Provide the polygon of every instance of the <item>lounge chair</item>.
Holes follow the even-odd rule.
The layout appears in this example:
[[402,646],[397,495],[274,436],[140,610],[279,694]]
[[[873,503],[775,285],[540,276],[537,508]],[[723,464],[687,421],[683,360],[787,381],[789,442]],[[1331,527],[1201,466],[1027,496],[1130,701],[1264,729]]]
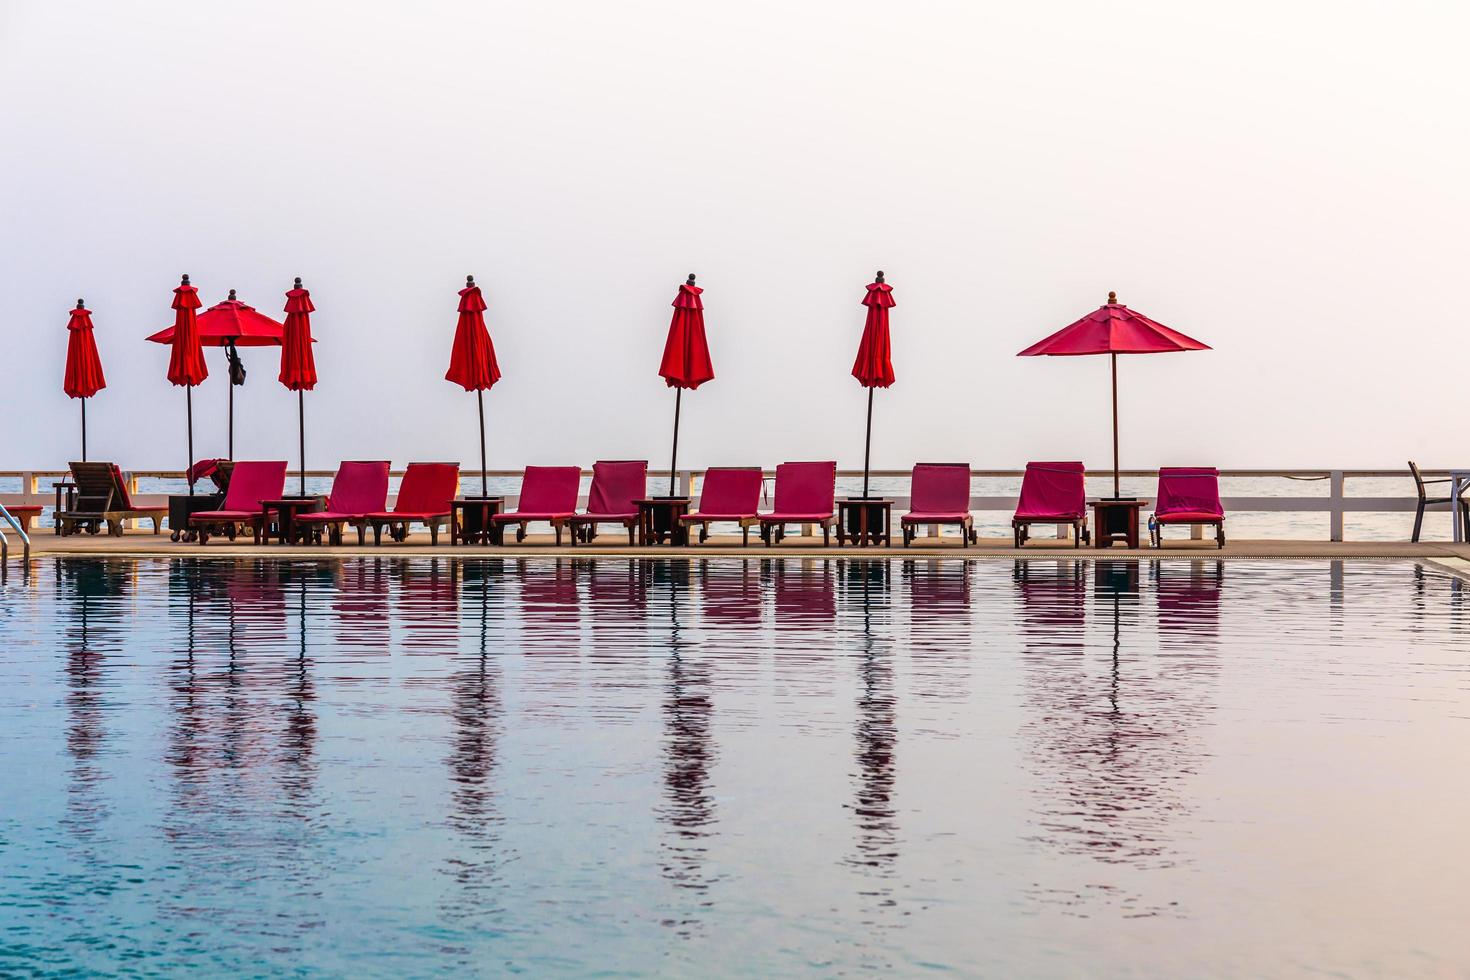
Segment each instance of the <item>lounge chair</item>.
[[116,464],[105,462],[71,462],[70,467],[75,488],[74,505],[56,515],[56,532],[61,535],[74,534],[79,528],[94,534],[106,523],[110,535],[119,536],[123,534],[123,521],[130,519],[151,519],[155,535],[159,533],[164,516],[168,513],[168,506],[142,507],[133,505],[126,482]]
[[237,461],[233,468],[224,502],[220,510],[196,512],[190,516],[189,526],[198,532],[198,540],[201,545],[206,544],[211,531],[222,530],[232,542],[241,526],[250,526],[255,544],[260,544],[264,532],[265,516],[261,501],[282,498],[288,465],[286,461]]
[[974,543],[977,539],[969,506],[971,471],[969,464],[933,463],[915,464],[911,479],[911,510],[900,518],[904,546],[908,547],[915,536],[919,525],[958,525],[962,533],[962,548]]
[[574,516],[570,522],[572,530],[571,542],[575,546],[580,538],[589,543],[595,536],[598,524],[619,524],[626,529],[630,545],[635,544],[635,534],[638,521],[638,510],[635,501],[647,495],[647,460],[633,461],[600,461],[594,464],[592,482],[589,492],[586,512]]
[[1032,524],[1071,525],[1075,548],[1090,540],[1086,518],[1085,470],[1082,462],[1029,462],[1026,467],[1017,508],[1012,521],[1015,546],[1021,548],[1029,538],[1029,529]]
[[1446,504],[1452,504],[1461,508],[1465,526],[1470,527],[1470,501],[1463,496],[1456,502],[1449,496],[1441,498],[1428,498],[1426,488],[1431,485],[1452,483],[1452,478],[1448,477],[1425,480],[1415,462],[1409,461],[1408,466],[1415,483],[1417,495],[1416,513],[1411,540],[1416,543],[1420,541],[1423,519],[1427,506]]
[[390,461],[344,461],[339,466],[325,510],[295,516],[295,524],[319,543],[324,530],[330,545],[341,545],[343,524],[352,523],[356,527],[359,547],[364,545],[368,515],[381,512],[386,508],[390,465]]
[[449,523],[452,517],[452,503],[457,491],[459,479],[459,464],[444,462],[409,463],[402,480],[393,511],[383,510],[366,515],[366,522],[373,528],[374,545],[380,545],[382,528],[387,525],[391,539],[400,542],[406,541],[410,523],[421,523],[428,528],[431,545],[436,545],[440,526]]
[[1225,516],[1219,497],[1218,470],[1212,467],[1160,468],[1157,498],[1152,525],[1152,538],[1155,547],[1162,547],[1162,527],[1172,524],[1209,525],[1215,527],[1217,547],[1223,548],[1225,544],[1224,522]]
[[681,516],[681,522],[691,526],[699,525],[698,541],[703,544],[708,538],[710,524],[714,522],[738,523],[742,533],[742,545],[749,545],[749,527],[758,523],[758,509],[763,477],[762,469],[756,467],[722,467],[708,469],[703,477],[697,510]]
[[562,544],[562,530],[575,517],[581,473],[580,468],[575,466],[528,466],[524,471],[517,511],[498,514],[491,519],[493,524],[502,528],[509,524],[517,524],[516,542],[524,541],[528,523],[535,521],[549,522],[554,529],[557,545]]
[[769,547],[784,539],[785,525],[794,523],[820,525],[823,530],[823,546],[829,545],[831,531],[834,525],[836,461],[782,463],[776,472],[773,512],[758,515],[762,539]]

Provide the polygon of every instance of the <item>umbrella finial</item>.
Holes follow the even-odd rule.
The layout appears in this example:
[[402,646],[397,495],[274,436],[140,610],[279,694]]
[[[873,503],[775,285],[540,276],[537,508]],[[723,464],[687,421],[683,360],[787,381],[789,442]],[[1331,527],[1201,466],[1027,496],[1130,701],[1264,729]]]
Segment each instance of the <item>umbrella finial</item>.
[[302,277],[294,277],[294,288],[299,289],[303,288],[302,283]]
[[78,298],[76,306],[78,310],[84,309],[84,301],[82,298]]
[[190,278],[189,274],[185,273],[181,275],[181,286],[190,286]]
[[235,289],[231,288],[228,295],[227,299],[230,301],[236,301],[237,297],[237,293]]
[[885,276],[883,270],[878,270],[876,273],[876,282],[880,284],[885,283]]
[[1109,305],[1117,305],[1117,295],[1115,291],[1109,291],[1108,296],[1108,301],[1107,301]]
[[474,276],[472,275],[466,275],[466,288],[474,287],[475,283]]
[[695,273],[688,273],[687,281],[687,285],[693,286],[696,282],[696,277]]

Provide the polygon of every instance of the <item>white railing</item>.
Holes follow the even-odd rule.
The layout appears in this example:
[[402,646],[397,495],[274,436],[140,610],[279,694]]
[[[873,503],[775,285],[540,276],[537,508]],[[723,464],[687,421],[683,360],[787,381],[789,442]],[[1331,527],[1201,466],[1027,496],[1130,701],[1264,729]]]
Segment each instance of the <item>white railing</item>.
[[[1369,478],[1408,478],[1407,468],[1381,469],[1221,469],[1221,478],[1281,478],[1300,481],[1326,481],[1328,494],[1316,496],[1228,496],[1221,498],[1226,512],[1318,513],[1328,515],[1331,541],[1344,541],[1344,516],[1353,513],[1413,513],[1418,503],[1414,496],[1371,497],[1346,495],[1345,488],[1349,480]],[[65,471],[46,470],[0,471],[0,479],[20,479],[20,493],[0,493],[0,504],[52,505],[56,497],[50,483],[68,477]],[[138,504],[160,506],[166,504],[168,495],[136,493],[141,479],[183,480],[180,471],[141,470],[124,473]],[[971,509],[976,512],[1013,512],[1017,494],[971,496]],[[682,470],[677,473],[679,490],[684,494],[697,494],[700,471]],[[972,470],[972,477],[1014,479],[1018,489],[1023,470]],[[479,471],[466,468],[461,471],[461,492],[472,493],[478,490]],[[910,470],[875,470],[870,473],[874,480],[907,479]],[[651,492],[660,492],[668,479],[668,471],[649,471]],[[491,470],[488,475],[495,480],[518,480],[521,470]],[[1120,474],[1126,478],[1156,478],[1158,470],[1125,470]],[[307,479],[330,480],[335,470],[307,470]],[[1465,472],[1461,470],[1423,469],[1423,476],[1434,477]],[[907,507],[909,500],[906,493],[890,493],[896,507]],[[849,481],[861,477],[861,471],[841,470],[838,479]],[[1449,504],[1427,507],[1429,513],[1450,511]],[[1094,479],[1112,471],[1090,470],[1089,476]],[[296,472],[291,472],[287,491],[293,488]],[[514,493],[505,495],[511,507],[517,499]],[[402,470],[394,470],[392,477],[402,477]],[[774,477],[774,470],[767,470],[767,478]]]

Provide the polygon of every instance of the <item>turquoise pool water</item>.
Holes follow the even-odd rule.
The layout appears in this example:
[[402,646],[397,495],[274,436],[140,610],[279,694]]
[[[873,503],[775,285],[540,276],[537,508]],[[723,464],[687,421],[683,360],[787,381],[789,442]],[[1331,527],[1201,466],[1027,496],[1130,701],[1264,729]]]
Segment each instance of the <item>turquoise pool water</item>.
[[1470,875],[1470,593],[1459,580],[1406,563],[1029,561],[1025,562],[379,560],[39,560],[0,588],[0,975],[89,975],[841,975],[869,969],[906,975],[1151,976],[1271,974],[1461,975],[1470,970],[1463,883]]

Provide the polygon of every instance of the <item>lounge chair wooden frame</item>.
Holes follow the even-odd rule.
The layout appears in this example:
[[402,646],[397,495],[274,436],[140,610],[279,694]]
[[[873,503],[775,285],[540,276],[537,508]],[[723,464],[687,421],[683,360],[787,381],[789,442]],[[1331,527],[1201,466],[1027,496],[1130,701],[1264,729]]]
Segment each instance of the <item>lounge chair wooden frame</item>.
[[1014,541],[1014,546],[1019,549],[1023,547],[1029,539],[1029,529],[1032,524],[1067,526],[1072,527],[1073,547],[1080,548],[1084,543],[1090,545],[1091,541],[1086,515],[1079,518],[1068,516],[1036,517],[1013,517],[1012,521]]
[[69,464],[76,489],[74,507],[55,514],[55,533],[64,536],[82,530],[95,535],[105,523],[111,536],[122,536],[124,531],[123,521],[130,519],[144,519],[152,521],[154,534],[159,534],[167,507],[147,507],[125,506],[128,496],[126,487],[120,484],[120,472],[110,462],[73,462]]

